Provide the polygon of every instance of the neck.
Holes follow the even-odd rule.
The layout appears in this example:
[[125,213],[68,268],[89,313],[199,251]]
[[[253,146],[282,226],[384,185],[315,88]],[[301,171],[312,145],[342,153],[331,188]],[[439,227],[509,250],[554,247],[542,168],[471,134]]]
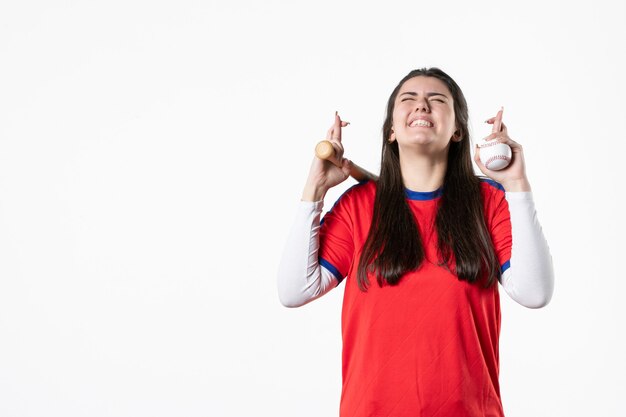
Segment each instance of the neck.
[[415,191],[424,192],[435,191],[443,185],[445,175],[447,167],[447,152],[443,152],[437,155],[429,155],[417,153],[400,152],[400,164],[404,186],[410,190]]

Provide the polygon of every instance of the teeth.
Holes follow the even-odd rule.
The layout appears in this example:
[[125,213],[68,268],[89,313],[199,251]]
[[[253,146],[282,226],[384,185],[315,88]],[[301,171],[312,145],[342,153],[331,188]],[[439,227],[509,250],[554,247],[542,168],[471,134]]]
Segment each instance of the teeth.
[[421,126],[428,127],[432,127],[432,123],[429,122],[425,120],[418,119],[418,120],[413,121],[410,125],[410,127]]

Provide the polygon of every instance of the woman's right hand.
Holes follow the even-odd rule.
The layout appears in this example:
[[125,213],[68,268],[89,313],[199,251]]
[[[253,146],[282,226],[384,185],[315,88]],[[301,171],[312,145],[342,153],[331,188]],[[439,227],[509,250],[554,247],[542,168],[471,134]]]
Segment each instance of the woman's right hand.
[[329,189],[339,184],[347,179],[349,175],[351,162],[343,157],[343,147],[341,141],[341,131],[342,127],[346,127],[349,123],[341,120],[336,111],[334,124],[330,128],[327,133],[326,139],[331,143],[335,151],[333,156],[326,160],[314,157],[303,193],[302,201],[318,201],[322,200]]

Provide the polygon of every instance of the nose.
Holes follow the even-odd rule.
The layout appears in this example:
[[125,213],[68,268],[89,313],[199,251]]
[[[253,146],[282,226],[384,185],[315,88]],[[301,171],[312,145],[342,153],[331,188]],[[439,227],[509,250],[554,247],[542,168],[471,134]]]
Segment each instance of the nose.
[[422,111],[429,112],[430,108],[428,102],[425,98],[421,97],[420,98],[416,98],[415,109],[416,112]]

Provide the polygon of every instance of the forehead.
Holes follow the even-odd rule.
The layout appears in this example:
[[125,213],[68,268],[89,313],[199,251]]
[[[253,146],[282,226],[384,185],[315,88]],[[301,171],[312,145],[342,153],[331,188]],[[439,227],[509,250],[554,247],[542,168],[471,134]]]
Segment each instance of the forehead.
[[442,93],[451,98],[451,94],[445,83],[437,78],[426,76],[416,76],[404,82],[399,91],[398,95],[399,95],[405,92],[414,92],[420,95],[432,92]]

